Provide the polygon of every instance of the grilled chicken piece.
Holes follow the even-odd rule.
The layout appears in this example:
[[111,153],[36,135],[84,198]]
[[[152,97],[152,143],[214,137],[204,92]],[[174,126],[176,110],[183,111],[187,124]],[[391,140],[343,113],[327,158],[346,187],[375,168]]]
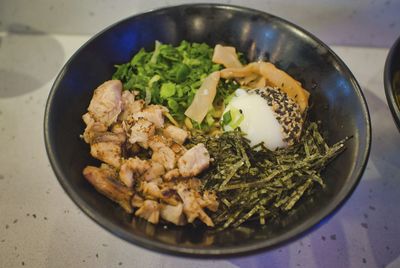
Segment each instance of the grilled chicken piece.
[[90,152],[93,157],[113,166],[114,167],[119,168],[120,164],[121,156],[121,146],[115,143],[111,142],[98,142],[100,143],[95,143],[91,145],[91,149]]
[[145,198],[154,200],[158,200],[159,199],[168,204],[173,205],[177,205],[179,202],[179,198],[177,195],[176,190],[167,187],[163,187],[161,191],[160,187],[162,187],[162,181],[158,180],[154,180],[156,181],[145,182],[147,181],[142,181],[140,186],[140,190],[145,196]]
[[181,176],[179,171],[180,170],[176,168],[171,170],[170,170],[166,173],[163,175],[163,179],[166,181],[170,181],[176,179],[174,178],[179,178]]
[[128,188],[119,183],[116,179],[117,175],[115,171],[111,168],[107,168],[103,164],[100,168],[92,166],[88,166],[84,168],[83,173],[84,176],[99,192],[120,205],[129,213],[133,212],[131,204],[131,199],[133,192]]
[[87,113],[83,115],[82,118],[86,125],[87,125],[84,132],[83,137],[86,143],[91,143],[93,137],[99,133],[102,133],[107,131],[107,125],[106,127],[103,123],[97,122],[95,121],[92,116],[88,113]]
[[209,209],[211,211],[215,212],[218,210],[219,202],[217,201],[217,197],[215,193],[214,192],[206,191],[203,194],[202,198],[198,199],[198,204],[199,202],[200,206],[204,208],[205,207]]
[[83,120],[86,125],[89,126],[93,125],[95,122],[94,118],[89,114],[91,113],[85,113],[82,117]]
[[[112,80],[106,82],[97,88],[88,108],[88,112],[82,117],[87,126],[83,135],[84,140],[91,145],[91,152],[92,156],[106,163],[99,168],[91,166],[86,167],[83,172],[86,179],[101,193],[119,204],[129,213],[133,213],[133,207],[137,208],[135,215],[155,224],[159,222],[160,216],[165,220],[178,225],[183,225],[198,218],[209,226],[215,225],[203,209],[207,208],[212,211],[217,211],[218,203],[215,193],[206,191],[201,196],[201,181],[193,177],[209,166],[210,158],[207,150],[203,144],[199,144],[188,150],[183,145],[189,135],[187,131],[172,125],[168,125],[164,128],[164,113],[169,110],[161,105],[151,105],[145,106],[144,100],[135,100],[136,93],[126,91],[122,92],[122,85],[120,81]],[[124,149],[124,156],[128,151],[136,153],[144,149],[151,149],[151,160],[143,160],[137,157],[132,157],[125,160],[121,157]],[[136,180],[140,182],[136,195],[133,190]],[[175,179],[185,177],[184,182]]]
[[198,175],[202,171],[208,167],[210,162],[210,156],[203,143],[199,143],[193,147],[183,154],[183,156],[179,158],[178,163],[178,167],[180,172],[182,176],[186,177],[190,177]]
[[176,156],[177,159],[181,157],[187,150],[184,146],[177,143],[172,143],[170,146],[170,147],[174,152]]
[[155,125],[146,119],[140,118],[134,124],[131,128],[131,132],[129,140],[129,142],[133,144],[137,143],[142,147],[146,149],[149,147],[148,142],[149,138],[151,138],[155,133]]
[[175,187],[175,185],[167,185],[163,183],[162,187],[161,192],[162,197],[160,198],[163,202],[174,206],[178,205],[181,200],[177,194],[177,191],[172,187]]
[[126,141],[126,133],[124,129],[122,124],[120,123],[114,123],[111,128],[111,132],[118,135],[122,144],[123,143]]
[[159,221],[160,210],[159,203],[155,201],[151,200],[145,200],[143,203],[143,204],[135,213],[136,216],[143,218],[150,222],[154,224],[157,224]]
[[143,108],[145,103],[144,100],[135,100],[135,94],[134,94],[127,90],[122,91],[122,111],[119,116],[119,120],[123,121],[131,118],[133,114],[140,112]]
[[124,136],[110,132],[106,132],[102,133],[94,133],[91,142],[91,150],[90,152],[93,157],[113,166],[113,167],[120,168],[121,154],[122,152],[121,145],[125,140]]
[[162,128],[164,125],[164,121],[163,112],[168,112],[168,110],[166,107],[159,105],[149,105],[141,111],[134,114],[133,113],[133,118],[136,120],[140,119],[138,118],[143,118],[151,122],[155,125],[156,128]]
[[168,125],[163,131],[163,133],[165,136],[170,138],[175,142],[181,145],[183,144],[188,137],[189,133],[185,130],[180,128],[173,125]]
[[112,132],[106,131],[108,132],[96,133],[94,134],[92,138],[91,144],[106,142],[110,142],[121,145],[121,144],[125,142],[125,135],[121,135],[121,133],[117,134]]
[[181,226],[186,224],[186,219],[183,213],[183,204],[179,202],[176,206],[164,204],[160,204],[160,214],[161,218],[165,220]]
[[165,169],[166,170],[170,170],[174,169],[176,163],[175,154],[172,150],[172,149],[166,146],[164,146],[155,151],[153,151],[152,158],[151,157],[152,160],[161,164],[162,164]]
[[119,172],[119,177],[122,182],[127,186],[131,188],[132,186],[133,188],[134,180],[136,179],[143,175],[150,167],[150,164],[145,160],[141,160],[140,158],[136,157],[134,158],[130,158],[123,163]]
[[197,192],[200,192],[203,185],[203,184],[200,179],[194,178],[190,178],[185,181],[187,182],[185,182],[188,187],[189,188]]
[[122,123],[119,122],[114,124],[111,127],[111,132],[117,134],[123,134],[121,133],[125,134],[125,131],[123,127]]
[[144,201],[144,199],[140,196],[138,194],[134,194],[134,195],[131,200],[131,203],[132,207],[137,207],[137,208],[142,206]]
[[196,218],[198,218],[202,221],[208,226],[214,226],[214,225],[210,217],[206,214],[197,201],[197,200],[194,194],[191,190],[187,188],[187,186],[182,183],[179,183],[177,187],[178,196],[179,195],[183,202],[183,210],[186,216],[189,223],[193,222]]
[[151,161],[150,164],[150,168],[144,173],[143,178],[146,181],[150,181],[161,177],[165,172],[164,166],[161,164],[157,162]]
[[149,138],[149,146],[152,151],[156,151],[165,146],[170,147],[171,145],[171,140],[170,140],[163,136],[157,135],[155,135]]
[[93,98],[91,100],[88,109],[88,111],[92,117],[96,122],[100,122],[108,127],[113,123],[117,121],[117,118],[121,111],[122,107],[121,93],[122,89],[122,83],[118,80],[109,80],[104,83],[97,88],[94,92]]
[[143,181],[141,182],[141,186],[140,188],[144,195],[148,198],[155,199],[162,198],[162,194],[160,189],[158,186],[157,182],[153,181],[145,182],[147,181]]
[[176,159],[174,151],[170,148],[171,142],[171,141],[162,136],[157,135],[153,136],[149,139],[149,147],[151,148],[152,152],[152,158],[153,162],[157,162],[163,165],[163,166],[167,171],[172,169],[174,168],[176,163]]

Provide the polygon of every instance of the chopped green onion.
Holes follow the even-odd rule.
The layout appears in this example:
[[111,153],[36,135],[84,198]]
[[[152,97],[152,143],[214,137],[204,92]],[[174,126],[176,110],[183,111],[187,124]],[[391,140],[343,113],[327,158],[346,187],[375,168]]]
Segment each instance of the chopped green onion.
[[228,125],[232,120],[232,117],[230,112],[229,111],[223,114],[223,118],[222,122],[224,126]]

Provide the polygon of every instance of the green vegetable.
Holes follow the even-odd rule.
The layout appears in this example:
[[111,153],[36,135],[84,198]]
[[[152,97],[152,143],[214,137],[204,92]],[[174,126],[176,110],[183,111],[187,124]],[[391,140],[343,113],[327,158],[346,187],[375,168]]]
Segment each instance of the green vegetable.
[[[214,160],[208,171],[201,176],[205,189],[216,191],[218,197],[221,201],[218,211],[211,216],[214,223],[222,229],[232,226],[237,227],[247,220],[258,219],[262,225],[267,221],[280,220],[279,215],[286,214],[305,196],[310,196],[316,189],[326,187],[320,173],[329,162],[344,150],[344,143],[347,138],[331,146],[327,145],[319,132],[317,123],[309,123],[305,128],[299,142],[290,147],[273,151],[268,150],[262,143],[252,147],[248,141],[239,130],[224,132],[220,137],[212,137],[204,135],[195,135],[190,141],[192,145],[201,142],[205,144],[211,156]],[[222,120],[227,120],[224,115]]]
[[239,127],[244,118],[244,116],[242,113],[242,111],[234,107],[231,107],[230,110],[225,113],[224,112],[222,123],[223,128],[227,131],[229,130],[233,130]]
[[163,99],[167,99],[175,94],[176,90],[176,85],[174,83],[168,82],[167,83],[163,83],[161,87],[160,93],[160,97]]
[[232,117],[230,111],[229,111],[225,113],[224,112],[222,123],[224,124],[222,125],[227,125],[232,121]]
[[190,69],[188,65],[184,64],[179,64],[181,65],[176,65],[176,78],[177,82],[181,82],[185,81],[188,77],[190,73]]
[[157,63],[157,60],[160,53],[161,45],[162,45],[159,41],[155,41],[155,49],[153,53],[151,58],[150,59],[150,63],[155,64]]
[[179,110],[179,104],[173,99],[168,99],[168,107],[170,107],[170,109],[174,111]]
[[215,122],[215,121],[211,113],[208,113],[206,116],[206,120],[205,120],[208,126],[211,127]]
[[[113,79],[118,79],[122,81],[126,90],[138,90],[141,98],[146,100],[146,103],[159,104],[166,106],[169,110],[171,114],[178,122],[182,123],[185,118],[184,113],[191,103],[197,90],[206,76],[212,72],[220,70],[224,67],[212,62],[213,49],[206,44],[194,43],[183,41],[176,47],[156,41],[154,51],[147,52],[143,49],[133,56],[130,62],[116,66],[116,71],[113,76]],[[240,86],[235,82],[221,79],[217,91],[217,95],[214,101],[214,106],[221,106],[225,98],[233,93]],[[210,128],[213,124],[213,119],[209,117],[209,120],[205,120],[202,124],[193,124],[197,129],[206,130]]]

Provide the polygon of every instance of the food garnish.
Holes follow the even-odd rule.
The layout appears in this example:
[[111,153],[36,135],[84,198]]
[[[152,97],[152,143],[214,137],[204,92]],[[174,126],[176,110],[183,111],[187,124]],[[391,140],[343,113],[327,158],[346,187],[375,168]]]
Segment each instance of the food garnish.
[[344,144],[347,139],[342,140],[331,146],[327,145],[319,131],[317,123],[309,123],[302,134],[300,140],[292,146],[273,151],[266,148],[262,143],[252,146],[244,134],[239,130],[224,132],[221,136],[215,137],[204,135],[197,135],[189,141],[194,144],[201,142],[205,144],[213,160],[208,171],[199,177],[204,183],[204,189],[216,191],[218,197],[221,203],[217,211],[211,217],[216,225],[225,228],[230,226],[237,227],[247,220],[256,218],[264,225],[266,221],[274,220],[291,210],[302,197],[311,195],[315,191],[324,188],[325,184],[321,172],[329,162],[344,150]]

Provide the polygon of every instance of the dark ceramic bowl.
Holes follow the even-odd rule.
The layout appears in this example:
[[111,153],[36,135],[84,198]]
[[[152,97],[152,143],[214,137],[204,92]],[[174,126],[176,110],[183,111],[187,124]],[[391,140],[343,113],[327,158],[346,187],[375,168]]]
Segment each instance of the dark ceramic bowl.
[[[256,10],[224,5],[197,4],[165,8],[134,16],[117,23],[92,38],[74,54],[61,71],[54,84],[49,96],[45,113],[44,126],[45,143],[50,162],[59,181],[72,200],[94,221],[112,233],[136,245],[165,253],[194,256],[235,256],[272,248],[296,238],[327,220],[344,202],[354,190],[362,175],[369,155],[371,135],[370,122],[367,106],[360,88],[352,74],[342,61],[322,42],[301,28],[277,17]],[[115,70],[114,65],[126,62],[141,48],[153,49],[155,40],[176,45],[182,40],[207,43],[211,46],[220,43],[232,45],[245,54],[250,62],[262,59],[268,60],[298,79],[311,93],[311,108],[309,113],[312,120],[320,120],[327,141],[331,144],[347,136],[353,136],[343,154],[331,163],[324,173],[327,186],[311,199],[303,200],[290,215],[283,218],[280,224],[272,224],[262,227],[253,221],[236,230],[230,229],[216,233],[201,227],[180,227],[153,225],[125,214],[118,206],[97,192],[82,176],[82,169],[89,164],[99,164],[89,156],[89,148],[78,136],[85,130],[81,117],[85,112],[95,88],[104,81],[110,79]]]
[[390,50],[386,59],[385,67],[384,72],[384,82],[386,98],[394,120],[397,127],[400,132],[400,36],[393,45]]

